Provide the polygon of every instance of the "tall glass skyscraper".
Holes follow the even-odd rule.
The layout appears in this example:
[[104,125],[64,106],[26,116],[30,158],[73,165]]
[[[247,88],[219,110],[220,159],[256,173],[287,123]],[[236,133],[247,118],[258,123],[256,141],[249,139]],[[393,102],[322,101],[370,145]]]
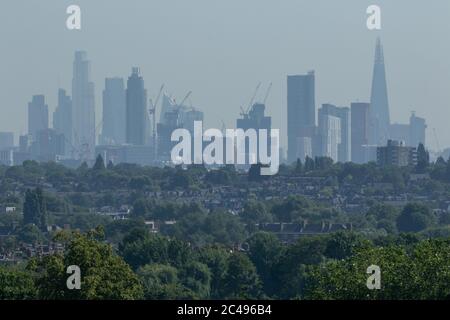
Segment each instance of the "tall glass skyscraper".
[[40,131],[45,130],[49,128],[49,119],[48,106],[45,102],[45,98],[44,95],[36,95],[32,97],[32,101],[28,105],[28,134],[32,135],[33,139],[36,139]]
[[103,126],[101,138],[101,144],[106,145],[124,144],[126,140],[126,96],[123,78],[107,78],[105,81],[105,89],[103,92]]
[[368,161],[368,153],[370,121],[370,104],[357,102],[351,104],[351,156],[353,162],[361,164]]
[[390,123],[389,105],[384,58],[383,47],[379,38],[378,38],[376,43],[375,56],[371,94],[370,119],[370,144],[375,145],[385,145],[389,139]]
[[58,89],[58,104],[53,114],[53,127],[57,134],[63,134],[65,141],[65,156],[73,155],[70,153],[73,151],[70,145],[72,142],[72,101],[71,97],[67,95],[65,89]]
[[75,58],[73,66],[72,95],[72,119],[73,123],[72,128],[73,133],[72,138],[72,143],[78,154],[77,157],[83,160],[93,160],[95,157],[95,144],[96,140],[95,123],[95,103],[94,84],[91,80],[91,75],[90,62],[87,58],[87,53],[83,51],[77,51],[75,54]]
[[288,162],[293,162],[297,159],[298,153],[298,141],[303,137],[307,137],[312,138],[313,133],[315,126],[315,73],[312,71],[305,75],[298,75],[288,76],[287,81],[287,103],[288,147]]
[[147,110],[147,91],[145,90],[144,81],[140,73],[140,69],[136,67],[132,69],[132,75],[128,78],[126,94],[126,142],[135,145],[146,145],[149,140],[149,136],[150,130],[149,125],[149,116]]

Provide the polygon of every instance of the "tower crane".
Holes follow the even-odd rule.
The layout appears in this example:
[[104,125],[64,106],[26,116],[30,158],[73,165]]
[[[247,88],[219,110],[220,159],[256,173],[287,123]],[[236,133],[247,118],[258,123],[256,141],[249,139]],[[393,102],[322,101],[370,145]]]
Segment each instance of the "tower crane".
[[272,87],[272,82],[271,82],[268,87],[266,94],[264,98],[263,103],[265,105],[268,98],[270,94]]
[[179,105],[179,106],[183,106],[183,105],[188,99],[192,94],[192,91],[189,91],[182,101]]
[[149,113],[152,118],[152,129],[154,156],[156,160],[157,154],[157,140],[156,119],[156,109],[163,92],[165,86],[166,85],[162,84],[159,91],[157,96],[154,102],[150,98],[150,104]]
[[258,92],[261,86],[261,82],[259,82],[255,90],[254,94],[251,99],[246,111],[245,113],[247,116],[251,108],[252,107]]

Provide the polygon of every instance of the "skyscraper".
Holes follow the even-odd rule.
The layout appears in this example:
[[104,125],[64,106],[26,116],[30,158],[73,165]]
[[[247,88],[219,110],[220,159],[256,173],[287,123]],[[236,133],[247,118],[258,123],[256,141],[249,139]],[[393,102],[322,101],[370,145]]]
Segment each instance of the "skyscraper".
[[332,158],[334,162],[339,162],[339,147],[341,143],[341,124],[342,126],[341,120],[338,116],[337,111],[337,107],[327,104],[322,106],[319,110],[319,131],[320,137],[321,151],[320,155],[326,157]]
[[124,80],[121,78],[107,78],[105,81],[105,88],[103,92],[103,125],[101,139],[101,144],[106,145],[111,145],[122,144],[126,142],[126,96],[124,84]]
[[147,110],[147,91],[145,90],[144,81],[140,73],[140,69],[136,67],[132,69],[132,73],[127,82],[126,97],[126,142],[130,144],[139,145],[146,145],[150,137],[146,135],[150,132],[149,127],[149,116]]
[[306,137],[313,138],[307,132],[314,132],[315,122],[315,77],[314,70],[305,75],[298,75],[288,76],[287,81],[287,93],[288,145],[288,162],[294,162],[297,158],[298,153],[297,150],[299,138]]
[[[351,126],[350,109],[347,107],[339,107],[329,104],[323,104],[319,111],[319,132],[321,136],[321,155],[331,157],[337,162],[338,161],[344,163],[350,161],[351,157]],[[329,117],[334,117],[339,119],[339,126],[335,120]],[[335,150],[337,154],[333,154]],[[336,133],[335,130],[339,130]]]
[[32,97],[32,101],[28,105],[28,133],[32,135],[35,140],[39,131],[49,129],[49,122],[48,105],[45,104],[45,99],[44,95],[36,95]]
[[72,95],[72,132],[72,144],[78,151],[78,157],[83,160],[93,160],[95,156],[95,143],[96,139],[95,126],[95,103],[94,84],[91,80],[91,74],[90,62],[87,58],[87,53],[83,51],[77,51],[75,54],[75,58],[73,66]]
[[0,150],[2,150],[12,148],[14,147],[14,133],[12,132],[0,132]]
[[351,103],[351,140],[352,148],[351,146],[352,161],[356,163],[362,164],[368,161],[368,152],[367,148],[369,144],[369,133],[370,127],[369,123],[370,113],[370,103]]
[[373,145],[385,145],[389,137],[390,123],[389,104],[385,68],[383,47],[379,38],[378,38],[376,43],[375,56],[371,93],[370,118],[370,143]]
[[71,155],[71,151],[70,143],[72,143],[72,101],[71,97],[67,95],[65,89],[59,89],[58,94],[58,104],[53,114],[53,127],[57,134],[63,134],[66,142],[64,155],[68,156]]
[[416,149],[420,143],[421,145],[421,143],[425,145],[426,141],[426,127],[427,129],[426,120],[423,118],[417,117],[414,111],[411,115],[409,129],[410,129],[409,142],[411,147],[416,147]]
[[255,103],[252,107],[248,114],[243,114],[243,119],[237,119],[236,123],[236,127],[245,131],[249,129],[255,129],[258,133],[256,138],[257,140],[257,147],[255,155],[250,154],[250,149],[247,143],[247,138],[246,141],[245,151],[246,155],[246,163],[251,163],[250,160],[254,160],[256,162],[260,162],[259,154],[260,150],[259,130],[265,129],[267,133],[266,139],[267,143],[267,150],[271,150],[271,141],[270,137],[271,127],[271,117],[265,115],[265,104],[259,103]]

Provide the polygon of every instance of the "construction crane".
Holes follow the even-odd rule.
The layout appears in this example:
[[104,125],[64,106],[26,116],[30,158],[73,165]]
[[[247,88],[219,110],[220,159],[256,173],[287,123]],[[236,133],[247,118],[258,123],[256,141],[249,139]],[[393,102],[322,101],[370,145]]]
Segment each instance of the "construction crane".
[[179,105],[179,106],[183,106],[183,105],[188,99],[192,94],[192,91],[189,91],[182,101]]
[[263,103],[265,105],[268,98],[270,94],[272,87],[272,82],[271,82],[268,87],[266,94],[264,98]]
[[152,118],[152,129],[154,156],[156,161],[157,153],[157,140],[156,119],[156,109],[163,92],[165,86],[166,85],[162,84],[159,91],[157,96],[154,102],[150,98],[150,104],[149,113]]
[[262,83],[260,82],[259,82],[255,90],[254,94],[251,99],[246,111],[245,113],[247,116],[251,108],[252,107],[258,92],[260,88]]
[[443,152],[441,150],[439,141],[438,136],[436,132],[436,130],[437,129],[433,128],[433,132],[437,148],[437,152],[439,153]]

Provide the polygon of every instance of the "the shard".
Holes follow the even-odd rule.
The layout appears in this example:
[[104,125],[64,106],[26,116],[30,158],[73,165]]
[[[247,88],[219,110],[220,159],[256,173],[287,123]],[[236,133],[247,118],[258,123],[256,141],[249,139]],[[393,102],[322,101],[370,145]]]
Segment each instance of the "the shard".
[[370,124],[371,128],[370,137],[370,143],[373,145],[385,145],[389,138],[390,120],[388,94],[384,58],[383,47],[379,38],[378,38],[376,43],[375,56],[372,85],[371,95],[370,118]]

